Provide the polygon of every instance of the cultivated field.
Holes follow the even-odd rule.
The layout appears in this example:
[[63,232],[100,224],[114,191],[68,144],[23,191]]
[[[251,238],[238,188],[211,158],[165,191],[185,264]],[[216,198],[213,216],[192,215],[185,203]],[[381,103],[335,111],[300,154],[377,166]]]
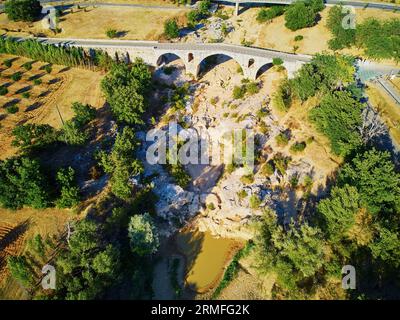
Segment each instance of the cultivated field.
[[[87,70],[81,70],[66,68],[62,66],[53,66],[50,73],[44,70],[48,63],[34,62],[31,70],[26,70],[22,65],[32,62],[32,60],[20,57],[0,55],[1,67],[1,71],[0,86],[6,87],[8,92],[5,96],[0,96],[0,123],[1,127],[0,134],[0,159],[4,159],[14,154],[16,150],[10,146],[12,139],[11,132],[15,125],[30,122],[48,124],[60,129],[62,124],[60,116],[65,120],[72,118],[73,114],[71,106],[74,101],[91,104],[97,108],[103,107],[104,102],[100,90],[99,85],[102,75],[99,73]],[[19,72],[21,73],[21,79],[17,81],[12,80],[11,77]],[[3,64],[8,60],[12,61],[12,67],[7,67]],[[11,106],[15,106],[19,109],[14,113],[9,113],[13,111]]]
[[[60,128],[62,124],[60,116],[65,120],[69,120],[73,115],[71,104],[75,101],[91,105],[98,109],[103,107],[104,101],[100,89],[100,82],[103,76],[100,72],[65,67],[56,65],[52,65],[50,70],[46,68],[47,63],[35,61],[25,58],[7,55],[0,55],[0,68],[1,72],[0,85],[7,88],[8,93],[0,97],[0,160],[13,156],[17,150],[11,146],[13,127],[25,123],[34,123],[49,124],[56,128]],[[26,293],[9,275],[6,265],[7,256],[21,254],[26,250],[28,241],[38,234],[42,235],[43,239],[56,235],[65,230],[66,221],[79,217],[70,210],[64,210],[53,208],[38,210],[25,208],[17,211],[0,209],[0,298],[10,299],[27,298]],[[12,75],[21,72],[21,80],[13,81]],[[54,155],[65,158],[72,157],[76,153],[69,153],[64,155]],[[10,113],[9,108],[14,105],[19,109],[14,113]],[[25,69],[24,64],[33,62],[30,70]],[[12,61],[11,67],[5,66],[7,60]]]

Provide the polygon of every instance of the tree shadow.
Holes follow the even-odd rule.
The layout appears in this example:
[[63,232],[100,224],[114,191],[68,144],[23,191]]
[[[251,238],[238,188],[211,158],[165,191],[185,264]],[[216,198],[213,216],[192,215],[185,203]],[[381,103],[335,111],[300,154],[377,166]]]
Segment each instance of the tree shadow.
[[51,84],[55,84],[61,81],[61,78],[55,78],[50,80],[49,79],[48,84],[53,85]]
[[50,90],[47,90],[43,92],[37,97],[42,98],[43,98],[49,95],[51,92]]
[[32,76],[27,79],[30,81],[31,81],[39,79],[45,75],[45,73],[39,73],[41,74],[37,74]]
[[61,71],[60,69],[58,73],[61,73],[69,71],[71,68],[69,67],[64,67],[66,68],[62,68]]
[[3,106],[3,108],[6,108],[16,104],[20,102],[22,100],[15,98],[17,99],[14,99],[5,103]]
[[26,232],[31,223],[30,219],[27,219],[14,228],[12,229],[4,236],[0,239],[0,251],[2,251],[7,247],[13,243]]
[[36,102],[26,108],[25,112],[28,112],[33,111],[37,109],[43,105],[43,103],[41,102]]
[[116,34],[116,38],[121,38],[125,36],[130,32],[128,31],[118,31]]
[[21,94],[28,91],[32,89],[32,86],[27,86],[25,87],[20,89],[15,92],[15,94]]

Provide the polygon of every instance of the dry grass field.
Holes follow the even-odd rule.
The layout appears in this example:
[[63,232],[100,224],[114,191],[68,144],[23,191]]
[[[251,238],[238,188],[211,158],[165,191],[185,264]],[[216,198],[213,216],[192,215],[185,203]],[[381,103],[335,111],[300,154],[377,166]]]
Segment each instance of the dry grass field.
[[176,18],[183,23],[186,18],[187,9],[177,10],[162,10],[142,8],[131,8],[103,7],[90,7],[86,9],[74,9],[72,14],[70,10],[65,10],[65,14],[60,18],[58,27],[62,29],[62,32],[55,35],[52,31],[44,29],[41,20],[33,23],[15,22],[10,22],[5,14],[0,14],[0,30],[8,30],[7,34],[12,35],[21,35],[28,36],[34,34],[40,34],[51,37],[68,38],[82,38],[107,39],[106,31],[109,29],[115,29],[118,33],[118,39],[141,40],[157,40],[162,36],[164,23],[167,19]]
[[[330,8],[328,7],[321,12],[321,19],[314,27],[291,31],[285,27],[285,21],[284,16],[277,17],[270,23],[259,23],[255,20],[260,9],[258,8],[251,8],[243,12],[240,16],[231,18],[235,29],[225,40],[230,43],[239,44],[244,40],[251,42],[255,46],[290,52],[294,52],[294,46],[298,46],[297,53],[309,54],[313,54],[324,51],[329,51],[328,42],[331,37],[330,31],[326,28],[326,22]],[[356,9],[356,14],[357,24],[370,17],[382,19],[400,18],[400,12],[385,11],[374,9]],[[360,50],[353,49],[343,51],[346,53],[362,54]],[[293,41],[297,35],[302,35],[304,38],[300,41]]]
[[[27,122],[31,122],[51,125],[59,129],[62,124],[58,111],[59,110],[63,120],[68,120],[74,115],[70,105],[75,101],[92,105],[97,108],[102,107],[104,103],[99,84],[102,77],[100,73],[87,70],[68,68],[61,66],[52,66],[51,73],[47,73],[43,68],[48,64],[40,62],[33,62],[32,69],[28,71],[24,69],[23,65],[31,60],[26,58],[1,55],[0,60],[2,64],[0,68],[1,72],[0,85],[7,87],[8,93],[4,96],[0,96],[0,123],[1,127],[0,134],[0,159],[4,159],[14,154],[16,150],[11,145],[12,138],[11,132],[15,125]],[[13,104],[18,107],[18,111],[14,114],[8,113],[6,108]],[[18,72],[22,74],[22,79],[18,81],[14,81],[9,77]],[[4,65],[4,61],[12,59],[12,65],[9,69]]]

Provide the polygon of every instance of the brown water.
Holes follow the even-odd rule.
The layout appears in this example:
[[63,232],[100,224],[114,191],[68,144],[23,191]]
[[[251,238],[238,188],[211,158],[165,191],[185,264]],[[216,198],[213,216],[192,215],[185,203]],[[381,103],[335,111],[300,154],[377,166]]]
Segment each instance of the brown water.
[[198,293],[203,293],[209,290],[218,284],[224,272],[226,265],[241,244],[237,240],[225,238],[215,238],[208,232],[203,232],[188,230],[182,230],[176,237],[176,243],[179,250],[186,258],[186,279],[185,277],[186,286]]

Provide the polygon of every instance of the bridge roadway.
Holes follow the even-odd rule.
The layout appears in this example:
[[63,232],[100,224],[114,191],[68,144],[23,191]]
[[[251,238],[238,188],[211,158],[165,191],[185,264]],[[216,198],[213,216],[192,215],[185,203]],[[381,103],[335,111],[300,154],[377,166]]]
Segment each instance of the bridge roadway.
[[140,57],[147,63],[151,65],[158,66],[162,64],[162,58],[169,54],[173,54],[183,60],[187,72],[197,77],[199,72],[201,63],[209,56],[220,54],[228,56],[238,62],[242,69],[245,77],[255,79],[261,68],[272,63],[274,58],[280,58],[283,62],[283,66],[287,69],[289,77],[293,76],[296,71],[305,63],[309,62],[313,56],[299,54],[295,54],[260,48],[239,46],[230,44],[216,43],[166,43],[151,41],[108,40],[80,39],[37,38],[35,38],[39,41],[46,44],[82,47],[86,49],[99,49],[105,51],[112,57],[116,56],[131,59],[135,57]]

